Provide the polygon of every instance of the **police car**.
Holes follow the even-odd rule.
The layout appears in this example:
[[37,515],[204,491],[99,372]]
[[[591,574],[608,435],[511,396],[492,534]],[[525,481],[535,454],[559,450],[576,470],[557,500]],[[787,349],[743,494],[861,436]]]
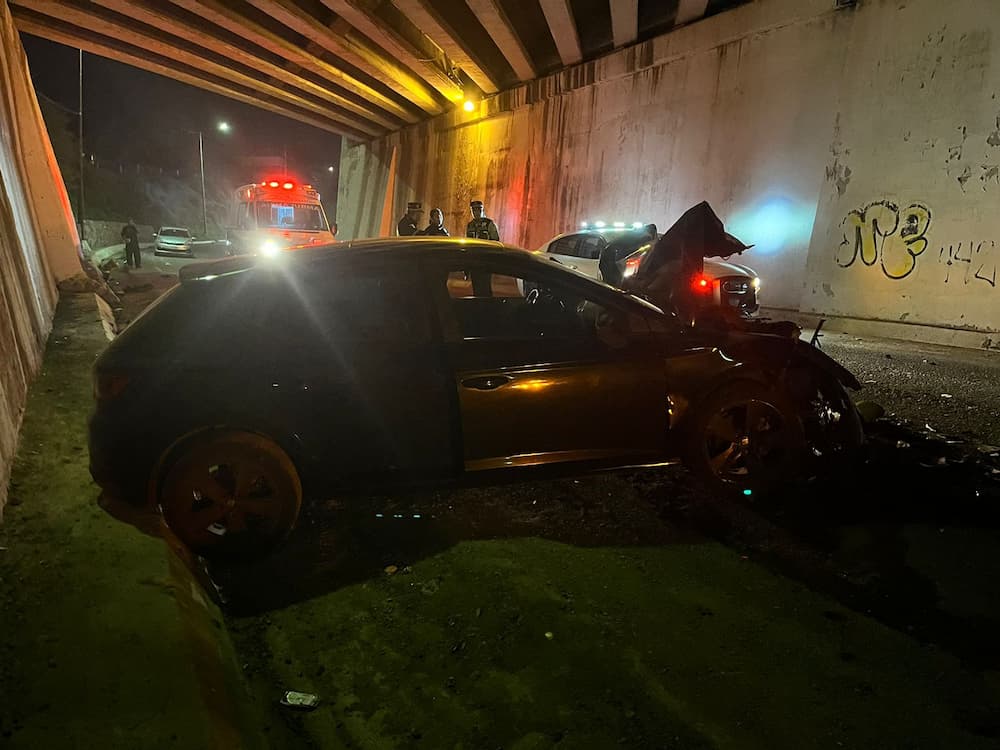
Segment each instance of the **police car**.
[[[644,255],[655,242],[644,229],[645,225],[637,222],[628,225],[623,222],[606,223],[598,221],[593,223],[584,222],[577,231],[561,234],[548,241],[537,250],[573,270],[595,279],[605,280],[598,265],[602,250],[610,244],[615,244],[615,261],[624,279],[636,272]],[[743,265],[712,258],[704,258],[702,276],[695,280],[696,291],[711,296],[715,304],[736,308],[745,314],[755,313],[759,308],[760,279],[752,269]]]

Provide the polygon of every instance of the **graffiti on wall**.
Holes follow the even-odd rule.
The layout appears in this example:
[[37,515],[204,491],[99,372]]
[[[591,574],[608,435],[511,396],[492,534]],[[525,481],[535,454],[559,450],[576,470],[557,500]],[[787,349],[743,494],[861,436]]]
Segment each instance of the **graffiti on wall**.
[[915,270],[918,258],[926,249],[929,243],[926,235],[931,223],[931,212],[925,205],[914,203],[901,210],[896,204],[888,201],[878,201],[850,212],[842,222],[843,238],[838,249],[836,261],[842,268],[849,268],[859,261],[866,266],[879,265],[884,275],[892,280],[904,279]]
[[947,267],[944,282],[948,283],[953,279],[961,278],[965,285],[972,283],[984,283],[995,289],[997,282],[997,257],[995,240],[952,244],[946,247],[942,246],[939,251],[938,261]]

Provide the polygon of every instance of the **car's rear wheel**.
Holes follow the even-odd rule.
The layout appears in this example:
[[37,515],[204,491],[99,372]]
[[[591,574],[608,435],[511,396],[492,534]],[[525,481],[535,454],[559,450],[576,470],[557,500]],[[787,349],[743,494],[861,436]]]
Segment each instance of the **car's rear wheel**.
[[685,434],[685,464],[711,491],[724,494],[750,497],[768,492],[782,482],[796,478],[801,468],[806,446],[802,424],[794,407],[781,393],[754,381],[736,381],[720,387],[695,406]]
[[159,487],[159,503],[165,520],[170,529],[190,549],[207,557],[255,557],[264,555],[285,539],[295,525],[301,506],[301,483],[293,462],[276,443],[260,435],[244,432],[212,432],[197,436],[185,442],[173,451],[165,467]]

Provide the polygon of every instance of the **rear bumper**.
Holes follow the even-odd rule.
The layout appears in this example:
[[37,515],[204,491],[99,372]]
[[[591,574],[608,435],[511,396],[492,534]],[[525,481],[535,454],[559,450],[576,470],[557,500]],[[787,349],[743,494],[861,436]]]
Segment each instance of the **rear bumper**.
[[148,495],[149,463],[148,457],[138,454],[133,447],[138,443],[94,414],[89,423],[89,467],[92,478],[101,489],[98,505],[111,516],[152,535],[158,535],[160,513],[150,504]]
[[174,247],[162,247],[157,244],[154,248],[154,254],[159,255],[169,255],[187,257],[193,257],[193,251],[190,247],[186,249]]

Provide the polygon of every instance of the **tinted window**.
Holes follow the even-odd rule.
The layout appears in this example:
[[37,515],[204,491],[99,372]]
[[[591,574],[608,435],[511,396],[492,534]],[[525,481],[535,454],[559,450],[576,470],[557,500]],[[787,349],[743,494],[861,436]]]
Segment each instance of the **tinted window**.
[[630,325],[629,317],[612,311],[605,305],[570,287],[527,276],[514,276],[491,269],[487,266],[469,266],[458,270],[450,270],[441,280],[447,286],[451,310],[461,336],[466,339],[524,340],[529,339],[601,339],[606,328],[615,324]]
[[186,238],[190,237],[189,231],[185,229],[167,228],[163,228],[159,233],[161,237],[167,237]]
[[645,232],[634,232],[630,231],[613,238],[608,244],[608,248],[613,252],[615,260],[619,261],[623,260],[644,246],[651,245],[651,241]]
[[601,250],[605,243],[603,239],[598,235],[587,235],[582,238],[581,243],[578,249],[578,257],[585,259],[599,259]]
[[552,242],[549,246],[548,253],[573,257],[577,257],[577,248],[580,239],[580,235],[572,235],[558,239]]
[[336,278],[310,277],[292,284],[301,313],[327,340],[376,342],[399,341],[412,342],[426,340],[429,336],[429,326],[417,285],[409,278],[397,275],[384,275],[377,272],[350,271]]
[[431,336],[431,326],[415,272],[408,268],[402,273],[375,268],[358,269],[336,264],[319,265],[294,273],[257,271],[256,277],[242,284],[229,316],[256,338],[252,345],[258,347],[265,343],[264,338],[270,336],[277,346],[318,347],[337,343],[386,342],[424,342]]

